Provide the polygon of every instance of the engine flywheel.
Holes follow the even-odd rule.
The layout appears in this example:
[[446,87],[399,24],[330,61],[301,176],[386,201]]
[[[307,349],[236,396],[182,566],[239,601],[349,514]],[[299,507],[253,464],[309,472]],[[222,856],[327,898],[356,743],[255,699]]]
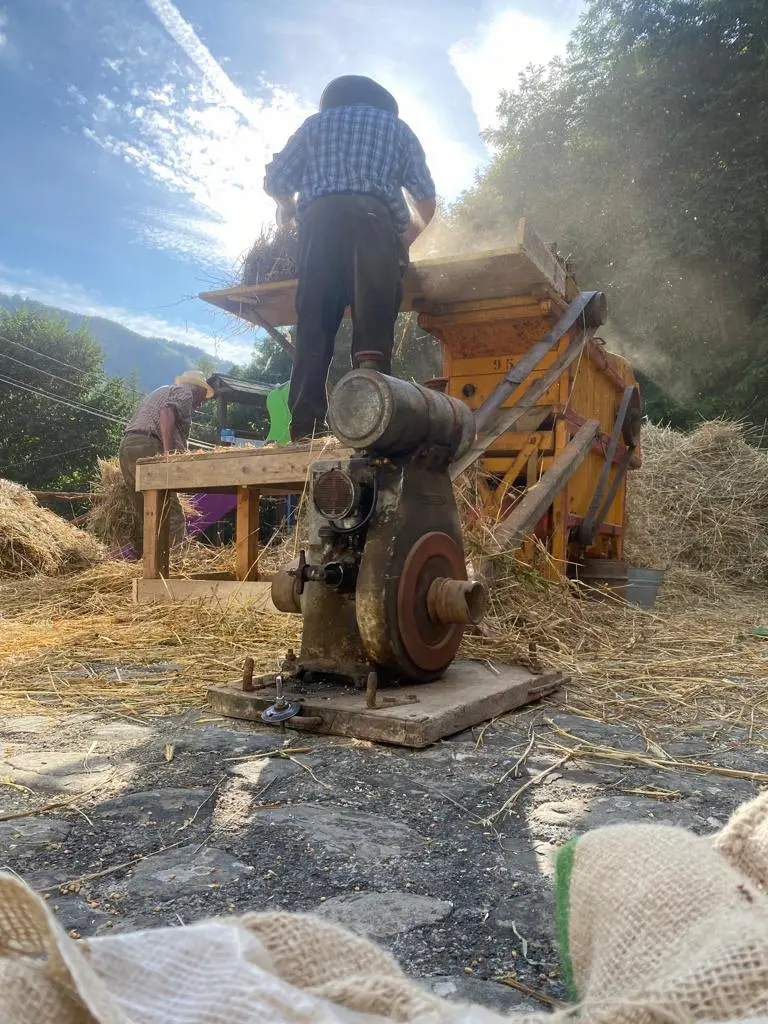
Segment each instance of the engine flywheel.
[[440,672],[452,663],[461,641],[464,625],[446,624],[435,622],[428,613],[427,596],[432,582],[439,577],[466,581],[466,569],[463,555],[456,541],[446,533],[430,532],[421,537],[410,550],[404,562],[397,593],[398,623],[401,641],[406,652],[415,665],[425,672]]

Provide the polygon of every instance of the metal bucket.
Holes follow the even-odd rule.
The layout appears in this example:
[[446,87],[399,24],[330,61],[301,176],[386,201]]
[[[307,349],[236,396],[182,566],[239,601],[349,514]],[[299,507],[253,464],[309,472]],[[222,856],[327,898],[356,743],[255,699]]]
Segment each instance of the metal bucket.
[[627,576],[624,596],[626,601],[646,609],[652,609],[658,596],[664,577],[664,571],[644,568],[636,568],[630,566],[627,570]]
[[665,575],[662,571],[628,566],[624,561],[594,558],[586,560],[583,565],[577,567],[577,579],[593,589],[591,595],[597,599],[610,595],[645,609],[653,608]]

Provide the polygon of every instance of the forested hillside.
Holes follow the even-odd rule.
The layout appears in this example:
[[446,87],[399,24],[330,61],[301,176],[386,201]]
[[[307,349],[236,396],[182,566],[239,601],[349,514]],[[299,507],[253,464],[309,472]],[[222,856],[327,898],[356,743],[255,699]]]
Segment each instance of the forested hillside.
[[[90,317],[13,295],[0,294],[0,307],[12,312],[25,309],[58,321],[63,320],[69,329],[76,332],[85,326],[91,338],[98,342],[104,353],[103,369],[106,373],[135,383],[139,391],[149,391],[168,383],[185,370],[197,368],[202,360],[209,359],[207,353],[195,346],[139,334],[114,321],[100,317]],[[224,371],[230,364],[220,363],[217,368]]]

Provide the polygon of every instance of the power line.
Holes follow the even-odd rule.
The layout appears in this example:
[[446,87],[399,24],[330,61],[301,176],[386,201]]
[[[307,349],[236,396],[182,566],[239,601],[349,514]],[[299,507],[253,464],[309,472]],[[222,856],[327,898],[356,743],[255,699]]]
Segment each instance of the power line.
[[27,385],[17,380],[0,375],[0,381],[14,386],[39,397],[43,397],[78,411],[88,413],[103,419],[120,425],[125,427],[126,421],[99,410],[65,399],[50,392]]
[[[71,362],[66,362],[36,348],[0,334],[0,341],[7,341],[9,345],[14,345],[36,355],[40,355],[45,359],[49,359],[60,366],[74,371],[78,374],[88,373],[100,376],[109,381],[116,381],[123,390],[134,398],[143,398],[147,393],[136,388],[129,387],[118,377],[112,377],[103,370],[87,370],[83,367],[77,367]],[[66,377],[61,377],[39,367],[32,366],[29,362],[25,362],[6,352],[3,358],[10,359],[21,367],[25,367],[29,370],[34,370],[38,373],[45,374],[53,380],[79,388],[81,384]],[[193,423],[201,424],[201,420],[193,420]]]
[[[0,334],[0,339],[10,344],[56,363],[66,368],[73,370],[79,375],[87,372],[100,375],[110,381],[118,381],[121,388],[134,397],[146,397],[147,393],[137,388],[133,388],[124,383],[123,379],[109,375],[102,369],[86,371],[84,367],[79,367],[75,365],[61,360],[39,349],[24,344],[16,340]],[[51,376],[68,383],[75,383],[65,378],[58,377],[48,371],[35,367],[30,367]],[[9,358],[26,366],[28,365],[13,357],[6,354],[6,358]]]
[[[83,373],[85,368],[81,366],[79,367],[67,362],[61,360],[47,353],[24,344],[14,339],[9,338],[0,334],[0,339],[25,350],[41,356],[66,368],[72,369],[79,373]],[[99,370],[98,373],[106,373],[102,370]]]
[[[5,353],[3,356],[4,359],[8,359],[26,368],[45,375],[54,380],[60,381],[76,388],[81,389],[83,384],[64,378],[49,371],[25,362]],[[80,371],[84,373],[87,371]]]
[[39,462],[62,457],[66,455],[77,453],[99,447],[94,443],[84,446],[33,458],[10,464],[0,468],[0,474],[23,466],[27,466]]
[[[47,353],[0,334],[1,340],[72,370],[79,374],[88,373],[98,374],[108,380],[115,380],[119,382],[119,386],[128,393],[134,396],[143,397],[146,393],[130,387],[117,377],[112,377],[102,369],[88,371],[83,366],[79,367],[52,356]],[[37,367],[30,367],[57,379],[73,384],[74,382]],[[5,356],[22,365],[29,366],[12,356]]]
[[[104,412],[63,398],[45,390],[32,387],[14,379],[0,375],[0,381],[39,397],[42,397],[64,406],[105,420],[126,427],[127,421]],[[189,443],[203,448],[215,446],[208,443],[190,437]]]
[[[146,392],[130,388],[117,377],[112,377],[102,370],[87,371],[82,367],[77,367],[51,356],[46,353],[0,334],[0,339],[32,353],[51,360],[56,363],[81,374],[88,372],[100,375],[108,381],[116,381],[123,390],[134,398],[146,396]],[[52,372],[22,361],[6,353],[3,357],[27,368],[45,374],[51,378],[78,388],[82,387],[79,383],[52,373]],[[199,426],[203,421],[193,418],[192,422]],[[199,442],[205,446],[207,442]]]

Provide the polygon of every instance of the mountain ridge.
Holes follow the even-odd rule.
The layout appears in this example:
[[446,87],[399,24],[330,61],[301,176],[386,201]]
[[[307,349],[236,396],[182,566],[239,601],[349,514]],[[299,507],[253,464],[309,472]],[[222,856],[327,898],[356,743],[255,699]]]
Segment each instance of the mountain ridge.
[[148,391],[169,383],[186,370],[199,368],[200,360],[205,360],[221,373],[231,369],[231,363],[215,359],[198,346],[140,334],[115,321],[99,316],[89,316],[26,298],[21,295],[0,292],[0,308],[13,312],[24,308],[51,317],[63,319],[71,331],[85,326],[89,333],[100,345],[104,354],[104,369],[107,374],[127,380],[136,379],[141,390]]

